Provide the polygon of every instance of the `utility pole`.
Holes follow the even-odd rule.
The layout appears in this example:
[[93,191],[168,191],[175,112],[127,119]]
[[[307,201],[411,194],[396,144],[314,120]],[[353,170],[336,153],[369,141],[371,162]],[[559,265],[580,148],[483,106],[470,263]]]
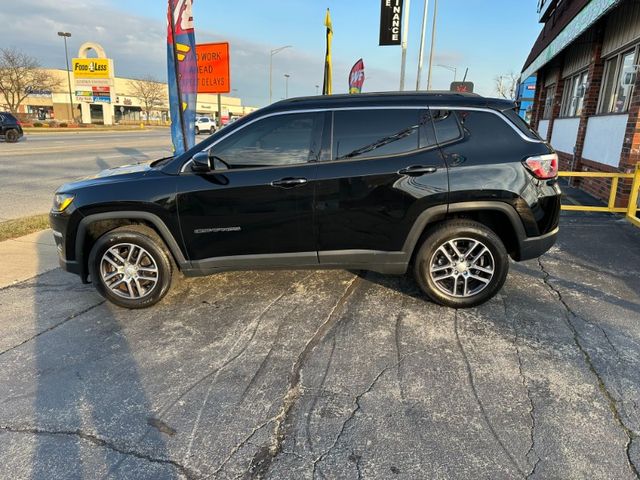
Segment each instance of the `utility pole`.
[[428,0],[425,0],[424,4],[424,8],[422,24],[421,37],[419,54],[418,63],[417,78],[416,83],[416,91],[420,91],[421,75],[422,75],[423,61],[425,42],[426,25],[428,16]]
[[401,45],[402,51],[401,67],[400,78],[400,86],[399,90],[404,91],[406,65],[407,45],[409,22],[410,0],[405,0],[404,4]]
[[434,11],[433,16],[432,35],[431,42],[429,63],[428,72],[428,82],[427,89],[431,91],[432,85],[432,67],[433,59],[435,44],[436,28],[437,14],[437,10],[438,0],[434,0]]
[[288,86],[290,75],[291,74],[284,74],[285,80],[285,99],[289,98],[288,97]]
[[273,60],[273,56],[282,51],[288,48],[292,48],[292,46],[291,45],[287,45],[271,50],[270,52],[270,56],[269,79],[269,104],[273,103],[272,102],[272,80]]
[[70,76],[69,61],[67,43],[67,38],[71,37],[71,32],[58,32],[57,35],[63,37],[64,41],[65,51],[66,65],[68,80],[68,89],[70,104],[70,116],[72,121],[74,122],[76,121],[74,113],[74,107],[72,98],[71,83]]

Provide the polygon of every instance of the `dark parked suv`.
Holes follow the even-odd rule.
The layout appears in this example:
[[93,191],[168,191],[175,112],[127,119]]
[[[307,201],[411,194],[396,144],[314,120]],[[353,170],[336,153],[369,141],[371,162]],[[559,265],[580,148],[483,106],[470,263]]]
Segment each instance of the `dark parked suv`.
[[518,117],[511,102],[455,93],[412,93],[314,97],[286,100],[256,111],[215,134],[182,155],[143,164],[107,170],[94,177],[62,186],[56,194],[50,218],[63,269],[79,274],[83,282],[92,281],[100,293],[115,304],[131,308],[147,307],[159,301],[167,292],[176,268],[187,276],[205,275],[227,270],[292,268],[317,269],[340,268],[369,270],[389,274],[403,274],[410,268],[423,292],[435,302],[456,308],[476,306],[494,296],[505,282],[510,257],[517,261],[538,257],[552,246],[557,236],[560,205],[556,154]]
[[21,126],[19,121],[10,113],[6,112],[0,112],[0,138],[2,138],[8,143],[13,143],[18,141],[23,135],[23,130]]

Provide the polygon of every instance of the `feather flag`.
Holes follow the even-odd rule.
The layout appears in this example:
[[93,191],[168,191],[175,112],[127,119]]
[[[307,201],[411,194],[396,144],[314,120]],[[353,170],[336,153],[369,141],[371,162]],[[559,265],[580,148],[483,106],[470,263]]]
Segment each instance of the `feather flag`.
[[332,95],[332,70],[331,49],[331,45],[333,33],[332,26],[329,9],[327,8],[324,24],[326,27],[326,49],[324,73],[323,91],[323,95]]
[[349,93],[354,94],[361,93],[365,79],[365,68],[364,63],[362,58],[355,63],[350,72],[349,77]]
[[195,33],[193,24],[192,5],[192,0],[168,0],[167,56],[169,95],[172,140],[175,154],[179,155],[195,145],[195,122],[198,79],[197,74],[197,59],[195,49]]

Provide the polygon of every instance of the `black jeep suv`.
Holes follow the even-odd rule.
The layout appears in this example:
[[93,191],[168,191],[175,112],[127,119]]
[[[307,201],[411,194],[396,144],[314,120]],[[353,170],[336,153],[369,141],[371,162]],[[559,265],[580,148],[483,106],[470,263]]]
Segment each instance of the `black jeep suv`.
[[554,244],[558,231],[560,203],[556,154],[517,115],[511,102],[455,93],[410,93],[312,97],[282,101],[255,112],[217,132],[184,154],[150,163],[107,170],[93,177],[62,186],[56,193],[50,220],[64,269],[79,274],[83,282],[92,281],[100,293],[115,304],[130,308],[147,307],[159,301],[168,292],[175,269],[187,276],[205,275],[227,270],[293,268],[317,269],[338,268],[370,270],[388,274],[404,274],[410,267],[421,289],[435,302],[456,308],[476,306],[494,296],[505,282],[510,257],[517,261],[538,257]]
[[0,138],[4,138],[7,143],[12,143],[17,142],[19,138],[23,136],[23,130],[21,126],[19,121],[11,113],[5,112],[0,112]]

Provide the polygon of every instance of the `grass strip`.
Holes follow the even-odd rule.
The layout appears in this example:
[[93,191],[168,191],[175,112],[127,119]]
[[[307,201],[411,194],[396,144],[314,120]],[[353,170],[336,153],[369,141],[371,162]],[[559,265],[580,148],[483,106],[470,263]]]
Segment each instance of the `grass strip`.
[[41,214],[0,222],[0,241],[3,241],[19,237],[42,230],[49,228],[48,214]]

